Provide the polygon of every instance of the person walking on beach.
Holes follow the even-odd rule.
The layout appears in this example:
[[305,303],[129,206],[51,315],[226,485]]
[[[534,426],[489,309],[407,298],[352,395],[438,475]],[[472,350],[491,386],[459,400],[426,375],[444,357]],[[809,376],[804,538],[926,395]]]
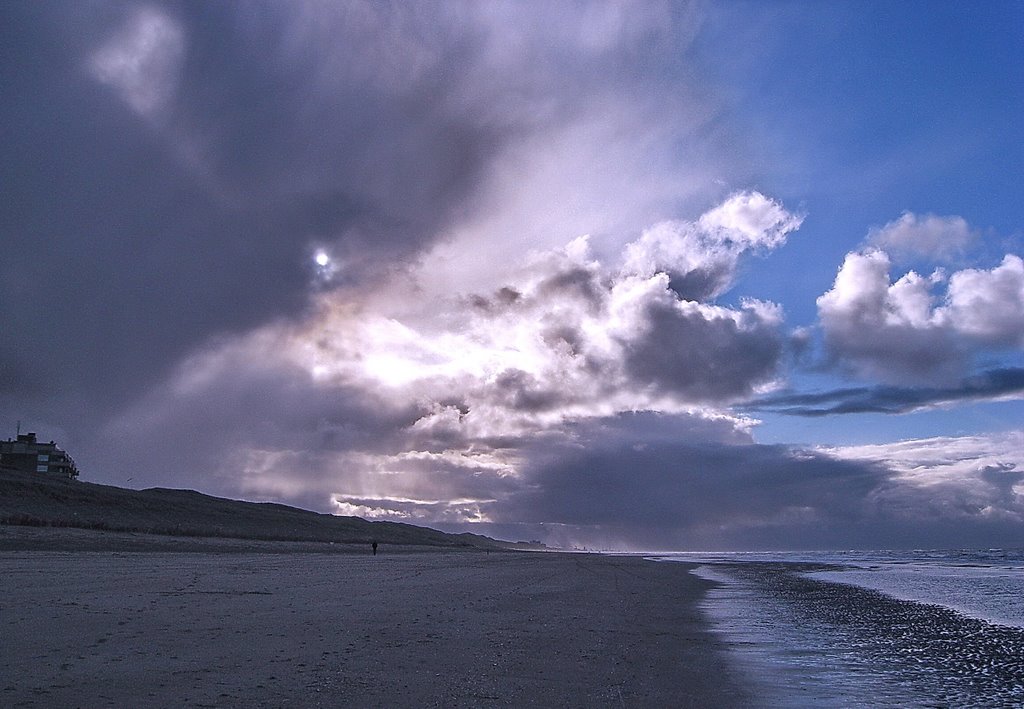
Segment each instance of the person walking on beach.
[[377,553],[378,544],[376,540],[372,541],[372,552],[375,557]]

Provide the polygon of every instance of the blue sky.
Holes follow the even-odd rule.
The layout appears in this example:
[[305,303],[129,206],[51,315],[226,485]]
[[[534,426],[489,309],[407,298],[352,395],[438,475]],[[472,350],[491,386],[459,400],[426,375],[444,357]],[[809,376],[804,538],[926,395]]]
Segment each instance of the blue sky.
[[56,439],[76,456],[86,480],[137,487],[166,486],[513,538],[626,548],[703,548],[1006,545],[1024,532],[1024,226],[1018,193],[1024,177],[1024,11],[1020,3],[574,3],[454,2],[393,5],[350,0],[340,3],[9,3],[2,8],[0,71],[4,210],[0,225],[0,425]]
[[[1021,229],[1015,189],[1022,176],[1020,127],[1012,118],[1024,105],[1024,47],[1020,40],[1022,12],[1014,3],[994,3],[980,9],[962,3],[729,3],[715,7],[705,43],[706,62],[733,98],[733,116],[746,135],[759,186],[788,204],[806,205],[808,213],[801,238],[787,243],[787,266],[778,268],[768,296],[794,300],[792,314],[807,323],[815,317],[813,300],[831,283],[832,269],[816,267],[825,261],[838,264],[844,253],[863,239],[869,227],[886,224],[904,211],[959,215],[987,234],[979,249],[988,259],[998,260],[1005,251],[1004,239],[1019,248]],[[791,288],[793,269],[808,271],[807,292],[796,299]],[[772,278],[765,268],[757,275]]]
[[[814,299],[830,285],[834,272],[826,267],[860,244],[869,228],[885,224],[904,211],[961,215],[981,233],[970,254],[975,264],[994,264],[1006,253],[1020,253],[1022,234],[1017,186],[1024,182],[1024,159],[1019,122],[1012,119],[1024,109],[1024,13],[1014,3],[994,3],[983,8],[960,3],[724,3],[714,7],[700,46],[709,72],[729,88],[734,114],[752,140],[752,156],[763,171],[756,179],[768,193],[805,206],[808,214],[799,234],[765,268],[751,269],[737,285],[785,305],[791,323],[812,325],[816,317]],[[837,426],[831,420],[795,421],[787,417],[768,417],[756,437],[763,442],[861,442],[1003,430],[1019,426],[1024,414],[1019,402],[999,402],[923,412],[901,417],[862,415],[855,426]],[[1019,364],[1019,352],[1010,351],[998,359]],[[807,386],[829,386],[828,382],[807,378]],[[920,269],[933,265],[919,260],[907,264]]]

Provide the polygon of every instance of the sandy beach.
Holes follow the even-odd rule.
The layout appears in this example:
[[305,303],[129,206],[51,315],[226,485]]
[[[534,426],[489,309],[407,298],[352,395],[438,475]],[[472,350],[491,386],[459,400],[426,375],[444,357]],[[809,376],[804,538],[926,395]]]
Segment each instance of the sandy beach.
[[656,563],[637,558],[552,553],[400,552],[384,549],[374,558],[367,549],[340,553],[247,551],[236,546],[218,550],[195,540],[181,551],[0,551],[0,623],[4,639],[0,668],[0,703],[9,707],[346,706],[414,707],[427,706],[731,706],[750,702],[739,680],[728,671],[722,642],[711,635],[697,604],[709,584],[689,574],[685,564]]

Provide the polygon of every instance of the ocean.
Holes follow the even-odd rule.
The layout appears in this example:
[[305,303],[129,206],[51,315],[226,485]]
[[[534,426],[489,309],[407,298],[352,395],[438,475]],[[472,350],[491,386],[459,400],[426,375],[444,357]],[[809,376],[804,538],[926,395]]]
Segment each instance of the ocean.
[[792,707],[1024,707],[1024,550],[993,550],[700,553],[661,555],[658,560],[698,563],[695,574],[717,583],[703,604],[714,628],[731,646],[737,666],[762,696],[765,706]]

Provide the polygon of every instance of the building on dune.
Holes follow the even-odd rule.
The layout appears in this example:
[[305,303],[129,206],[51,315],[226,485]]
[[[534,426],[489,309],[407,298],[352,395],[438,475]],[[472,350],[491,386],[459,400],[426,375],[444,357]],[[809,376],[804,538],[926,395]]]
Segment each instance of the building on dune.
[[0,467],[13,470],[58,476],[74,479],[78,477],[79,472],[72,457],[53,442],[46,443],[37,441],[35,433],[19,434],[12,440],[0,441]]

